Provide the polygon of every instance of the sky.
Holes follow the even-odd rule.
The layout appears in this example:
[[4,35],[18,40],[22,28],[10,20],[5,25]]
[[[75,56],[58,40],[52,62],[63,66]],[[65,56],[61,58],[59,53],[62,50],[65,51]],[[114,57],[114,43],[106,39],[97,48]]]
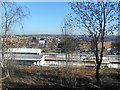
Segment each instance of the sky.
[[[68,3],[69,2],[17,2],[18,5],[25,6],[29,9],[30,13],[30,15],[24,19],[22,20],[23,28],[22,30],[19,26],[21,25],[16,25],[16,27],[14,29],[12,35],[13,33],[16,34],[23,34],[21,35],[26,34],[62,34],[61,24],[62,25],[63,25],[65,17],[66,16],[70,13],[74,13],[74,11],[73,11]],[[73,33],[72,31],[72,34],[76,34],[78,35],[80,34],[80,30],[78,28],[76,31],[75,29]]]
[[30,15],[22,21],[23,25],[23,29],[19,28],[14,28],[16,29],[17,29],[16,35],[17,33],[22,34],[60,34],[62,33],[61,26],[62,22],[63,24],[64,19],[67,14],[72,12],[72,11],[69,4],[67,3],[69,2],[20,2],[16,3],[22,6],[26,6],[28,9],[29,7]]

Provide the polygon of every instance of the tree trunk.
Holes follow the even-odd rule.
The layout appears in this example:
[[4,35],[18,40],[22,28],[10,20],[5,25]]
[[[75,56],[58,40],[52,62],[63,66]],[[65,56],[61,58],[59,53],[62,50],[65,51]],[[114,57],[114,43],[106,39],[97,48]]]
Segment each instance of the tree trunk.
[[2,45],[2,59],[1,66],[4,71],[5,76],[9,78],[11,81],[11,77],[8,69],[7,61],[8,62],[6,58],[5,59],[5,54],[6,44],[5,46],[6,42],[6,37],[4,35]]
[[101,85],[100,84],[99,74],[100,66],[101,65],[97,64],[96,69],[96,80],[97,84]]

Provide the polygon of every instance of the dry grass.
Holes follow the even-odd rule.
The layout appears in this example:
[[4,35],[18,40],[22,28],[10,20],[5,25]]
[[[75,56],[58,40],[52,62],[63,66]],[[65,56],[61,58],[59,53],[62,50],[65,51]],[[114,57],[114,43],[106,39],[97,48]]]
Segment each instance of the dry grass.
[[117,77],[120,75],[120,69],[101,69],[100,71],[100,75],[101,85],[96,85],[95,72],[95,68],[74,68],[50,67],[46,67],[28,66],[17,66],[15,70],[14,71],[14,75],[10,75],[12,76],[12,80],[11,81],[7,80],[4,80],[3,83],[3,87],[14,88],[46,88],[53,87],[51,88],[61,87],[78,88],[86,90],[89,89],[94,88],[109,89],[111,88],[116,90],[120,88],[119,83],[120,85],[120,78]]

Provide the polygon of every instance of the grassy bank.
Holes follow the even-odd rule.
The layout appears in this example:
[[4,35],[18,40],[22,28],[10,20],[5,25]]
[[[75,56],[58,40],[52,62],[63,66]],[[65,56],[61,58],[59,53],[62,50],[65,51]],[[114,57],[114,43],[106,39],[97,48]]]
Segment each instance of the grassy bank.
[[12,73],[11,71],[11,76],[12,80],[7,80],[9,79],[3,80],[3,87],[6,88],[54,88],[59,87],[64,88],[62,87],[71,88],[78,88],[86,90],[89,89],[94,88],[109,89],[116,89],[116,90],[120,88],[120,77],[119,79],[120,73],[120,69],[101,69],[100,71],[100,75],[101,85],[96,85],[95,72],[95,68],[77,68],[63,67],[65,68],[59,67],[47,67],[29,66],[15,66],[15,67]]

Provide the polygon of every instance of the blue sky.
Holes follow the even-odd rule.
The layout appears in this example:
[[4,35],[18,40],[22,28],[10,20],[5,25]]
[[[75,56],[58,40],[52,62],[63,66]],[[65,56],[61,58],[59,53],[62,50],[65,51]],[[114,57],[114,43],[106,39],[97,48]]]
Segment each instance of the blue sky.
[[18,4],[25,6],[27,6],[28,7],[30,11],[30,15],[26,18],[23,21],[23,27],[25,27],[21,30],[20,28],[14,28],[17,29],[17,33],[15,34],[19,33],[20,34],[61,34],[62,30],[61,32],[61,26],[60,26],[63,22],[65,17],[68,13],[72,12],[72,11],[69,4],[66,2],[18,2]]
[[[61,34],[62,32],[61,28],[61,24],[63,24],[65,16],[70,13],[73,13],[73,11],[68,3],[69,2],[17,2],[18,5],[19,3],[19,5],[28,7],[30,11],[30,15],[22,21],[23,23],[23,27],[24,27],[23,29],[19,28],[19,25],[16,25],[16,28],[13,30],[15,34]],[[80,30],[78,29],[71,33],[76,34],[80,35],[78,34],[80,34]]]

